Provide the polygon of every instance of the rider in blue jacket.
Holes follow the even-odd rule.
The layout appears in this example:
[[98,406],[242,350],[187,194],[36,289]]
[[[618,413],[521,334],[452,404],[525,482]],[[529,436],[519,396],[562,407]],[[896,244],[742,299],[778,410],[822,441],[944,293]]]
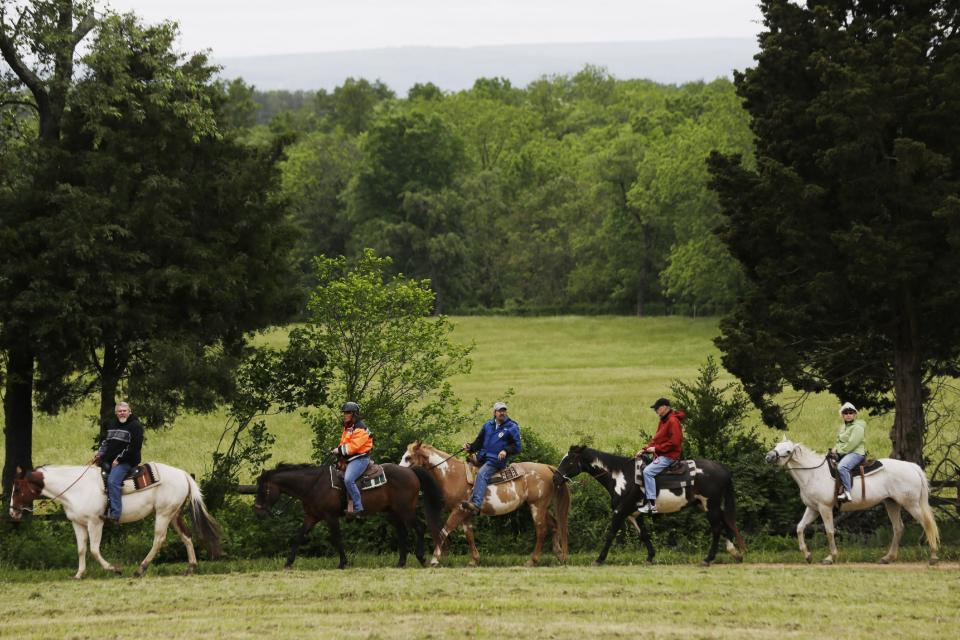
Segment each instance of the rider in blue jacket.
[[519,425],[507,416],[507,404],[498,401],[493,407],[494,417],[485,423],[474,441],[463,446],[466,451],[476,453],[478,459],[482,465],[477,473],[471,498],[461,503],[461,508],[475,514],[480,512],[490,477],[507,466],[509,456],[519,454],[522,448]]

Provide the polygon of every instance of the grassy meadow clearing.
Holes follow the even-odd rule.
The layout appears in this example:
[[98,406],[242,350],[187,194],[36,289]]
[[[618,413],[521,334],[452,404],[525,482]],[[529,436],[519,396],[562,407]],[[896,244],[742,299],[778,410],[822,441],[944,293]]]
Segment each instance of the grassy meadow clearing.
[[345,571],[317,569],[306,562],[295,572],[276,571],[277,563],[249,563],[242,572],[149,580],[149,590],[130,579],[109,578],[83,582],[17,582],[0,604],[4,636],[21,638],[90,637],[199,638],[452,638],[456,637],[609,638],[809,638],[831,636],[854,639],[882,637],[955,638],[960,619],[960,572],[946,567],[930,569],[916,565],[819,567],[766,565],[723,565],[704,570],[692,566],[516,567],[477,570],[356,568]]
[[[652,434],[657,421],[649,406],[656,397],[668,395],[672,379],[692,380],[709,355],[720,356],[712,341],[718,332],[716,319],[560,316],[537,318],[493,317],[454,317],[454,340],[475,344],[472,372],[453,381],[455,389],[466,405],[478,398],[486,408],[512,388],[511,413],[525,431],[533,431],[562,450],[588,436],[596,447],[634,452],[644,441],[640,430]],[[183,415],[171,429],[148,433],[143,456],[184,468],[200,477],[206,470],[225,423],[223,412],[206,415]],[[96,404],[92,402],[57,416],[35,416],[34,463],[80,464],[89,458],[97,430],[94,421]],[[821,451],[832,444],[838,422],[836,398],[826,396],[809,398],[802,411],[793,417],[789,436]],[[277,440],[271,461],[304,462],[310,459],[312,434],[298,414],[271,417],[268,423]],[[888,431],[893,417],[868,418],[868,448],[878,456],[889,452]],[[259,337],[262,342],[279,346],[285,341],[286,329],[278,329]],[[470,440],[487,416],[485,411],[460,434]],[[781,434],[761,427],[772,442]],[[130,398],[135,412],[137,399]]]

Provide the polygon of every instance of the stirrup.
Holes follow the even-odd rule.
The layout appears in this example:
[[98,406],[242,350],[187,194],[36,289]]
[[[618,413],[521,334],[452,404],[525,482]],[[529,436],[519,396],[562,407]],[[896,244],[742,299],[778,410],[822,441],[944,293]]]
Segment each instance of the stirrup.
[[647,502],[639,508],[638,512],[642,514],[654,514],[658,513],[656,505],[649,502]]

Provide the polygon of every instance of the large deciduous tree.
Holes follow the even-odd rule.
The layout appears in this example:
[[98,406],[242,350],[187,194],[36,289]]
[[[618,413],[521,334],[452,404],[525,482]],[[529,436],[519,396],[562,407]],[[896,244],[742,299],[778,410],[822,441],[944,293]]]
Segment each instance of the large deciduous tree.
[[[30,166],[32,179],[27,188],[1,191],[3,224],[0,240],[0,318],[9,368],[5,409],[7,445],[4,481],[17,465],[30,465],[33,399],[43,410],[54,412],[89,393],[99,392],[102,415],[109,414],[122,384],[135,398],[138,410],[155,424],[168,420],[180,406],[207,410],[231,387],[224,365],[237,355],[246,333],[281,319],[292,310],[290,249],[293,239],[281,206],[271,195],[277,184],[273,158],[238,144],[225,122],[229,98],[224,88],[214,82],[215,69],[203,55],[186,56],[175,51],[176,25],[143,26],[134,16],[98,12],[92,28],[94,35],[83,56],[74,60],[77,28],[69,32],[71,2],[31,3],[15,27],[4,21],[4,55],[15,74],[10,85],[25,87],[38,119],[39,142],[24,147],[20,163]],[[45,125],[44,85],[34,80],[47,76],[65,100],[55,125]],[[44,66],[43,58],[24,53],[31,50],[52,51],[53,67]],[[70,72],[60,69],[70,58]]]
[[748,168],[740,157],[715,154],[711,159],[712,185],[720,197],[726,222],[721,236],[743,267],[751,287],[722,325],[721,347],[725,366],[740,378],[768,424],[784,427],[785,418],[775,399],[787,383],[802,392],[828,391],[846,400],[880,411],[895,409],[892,456],[922,463],[924,426],[923,407],[931,374],[959,374],[960,326],[952,320],[960,315],[960,163],[960,4],[953,2],[877,2],[764,0],[761,4],[765,25],[756,67],[736,76],[737,89],[754,121],[756,169]]

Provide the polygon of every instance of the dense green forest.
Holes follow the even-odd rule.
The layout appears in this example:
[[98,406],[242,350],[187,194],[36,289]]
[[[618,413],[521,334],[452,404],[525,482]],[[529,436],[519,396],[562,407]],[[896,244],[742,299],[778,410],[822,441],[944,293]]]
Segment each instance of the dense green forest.
[[351,79],[331,92],[259,92],[237,80],[228,87],[239,126],[247,126],[246,143],[280,150],[281,195],[301,231],[300,255],[357,255],[367,246],[392,257],[399,272],[431,280],[442,312],[482,313],[491,310],[521,313],[568,311],[594,313],[716,313],[729,307],[743,284],[739,268],[713,233],[720,219],[716,196],[707,189],[706,157],[713,150],[751,156],[752,134],[733,84],[725,79],[673,87],[642,80],[618,80],[601,68],[588,66],[575,75],[545,77],[521,89],[500,78],[480,78],[468,92],[444,93],[431,84],[413,86],[404,99],[382,83]]

